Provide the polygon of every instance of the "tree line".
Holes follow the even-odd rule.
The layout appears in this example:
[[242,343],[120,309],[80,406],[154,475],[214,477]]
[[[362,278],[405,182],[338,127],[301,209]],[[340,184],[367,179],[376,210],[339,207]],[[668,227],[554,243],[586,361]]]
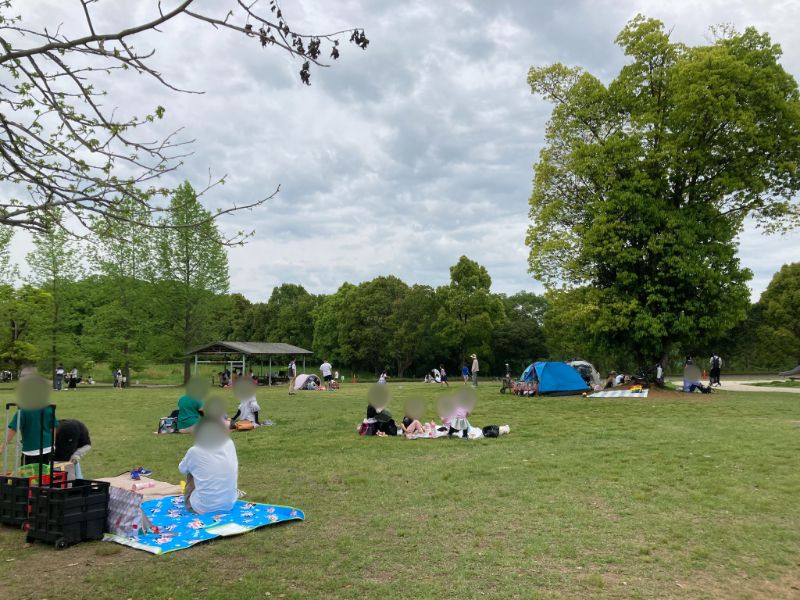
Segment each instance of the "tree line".
[[[357,284],[344,283],[331,294],[313,294],[296,282],[276,286],[266,300],[253,302],[240,294],[230,293],[226,247],[215,222],[203,207],[191,185],[186,182],[175,191],[168,209],[152,227],[132,223],[148,219],[135,201],[128,204],[130,223],[117,219],[92,224],[93,238],[79,241],[62,229],[59,212],[51,212],[45,231],[35,234],[33,251],[25,258],[30,275],[23,280],[9,253],[12,229],[0,229],[0,267],[5,283],[0,288],[0,318],[7,329],[0,339],[0,359],[7,368],[19,369],[24,364],[37,363],[44,372],[54,371],[59,362],[82,369],[101,361],[129,372],[153,364],[184,362],[186,378],[190,371],[184,355],[190,347],[217,340],[286,342],[313,350],[318,359],[327,358],[343,370],[376,373],[385,368],[396,377],[418,377],[442,363],[453,376],[473,352],[480,357],[483,374],[503,374],[507,363],[515,374],[533,360],[583,358],[593,361],[601,370],[644,367],[640,356],[610,336],[599,343],[597,333],[587,327],[582,298],[574,299],[588,289],[552,290],[540,295],[526,290],[510,295],[491,292],[492,278],[485,267],[463,255],[450,269],[449,283],[437,287],[407,283],[390,274]],[[683,355],[720,352],[732,367],[749,370],[790,368],[800,361],[800,305],[800,262],[782,267],[757,303],[748,307],[734,327],[674,347],[670,359],[676,366]]]

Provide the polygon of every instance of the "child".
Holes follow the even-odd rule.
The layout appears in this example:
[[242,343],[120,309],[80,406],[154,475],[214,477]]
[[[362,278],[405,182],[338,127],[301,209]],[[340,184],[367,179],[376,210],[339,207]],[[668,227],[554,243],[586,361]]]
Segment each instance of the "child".
[[387,382],[387,373],[384,369],[381,373],[377,382],[378,384],[385,385]]
[[405,435],[409,437],[414,435],[425,434],[425,429],[419,420],[413,418],[408,416],[405,416],[400,424]]
[[452,437],[454,436],[466,439],[471,425],[467,419],[469,413],[463,406],[457,406],[452,416],[449,421],[449,428],[448,435]]

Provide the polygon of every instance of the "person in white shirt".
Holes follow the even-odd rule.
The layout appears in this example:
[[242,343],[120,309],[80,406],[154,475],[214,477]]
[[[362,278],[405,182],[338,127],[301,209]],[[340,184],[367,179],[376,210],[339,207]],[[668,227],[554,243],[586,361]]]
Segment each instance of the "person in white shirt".
[[332,380],[332,366],[326,359],[320,366],[320,370],[327,387],[331,389],[330,383]]
[[479,362],[476,354],[471,354],[472,361],[472,365],[471,369],[472,377],[472,386],[477,388],[478,382],[478,376],[480,367],[479,366]]
[[625,375],[621,373],[615,377],[614,384],[616,386],[622,385],[624,383],[625,379]]
[[179,471],[187,477],[184,492],[185,504],[187,511],[199,514],[231,511],[238,497],[238,460],[235,447],[225,427],[217,420],[205,419],[195,428],[195,443],[188,451],[179,465]]
[[436,368],[432,368],[432,374],[433,378],[436,383],[441,383],[441,375],[440,371]]
[[230,421],[232,427],[234,427],[237,421],[252,421],[256,427],[260,425],[259,418],[260,407],[256,399],[255,395],[253,395],[240,401],[237,412]]
[[294,395],[295,391],[294,389],[296,378],[297,373],[296,362],[294,358],[292,358],[289,363],[287,370],[287,374],[289,381],[288,390],[289,388],[289,395]]
[[54,386],[57,391],[61,391],[62,390],[65,374],[65,370],[63,364],[59,363],[58,367],[56,368],[55,375],[55,386]]

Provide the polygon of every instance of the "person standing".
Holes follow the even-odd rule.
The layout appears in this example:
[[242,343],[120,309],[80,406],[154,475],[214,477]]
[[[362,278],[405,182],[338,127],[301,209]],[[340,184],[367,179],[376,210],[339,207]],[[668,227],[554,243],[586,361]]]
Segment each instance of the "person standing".
[[296,378],[296,363],[295,358],[292,358],[289,363],[287,369],[287,375],[289,379],[289,395],[294,395],[295,391],[294,389]]
[[467,385],[468,381],[469,381],[470,373],[469,369],[466,364],[463,364],[462,367],[461,371],[464,382],[464,385]]
[[70,372],[69,377],[68,390],[75,390],[78,382],[78,372],[77,367],[72,367],[74,368]]
[[448,378],[446,371],[443,365],[440,365],[439,369],[440,373],[441,380],[441,384],[447,387],[449,387]]
[[326,383],[327,389],[332,390],[332,386],[330,384],[332,380],[332,366],[326,358],[320,366],[320,371],[322,375],[323,379]]
[[721,381],[720,381],[722,361],[721,357],[715,352],[710,359],[709,386],[721,386]]
[[55,376],[54,389],[57,391],[61,391],[63,387],[63,383],[65,375],[65,370],[62,363],[59,363],[57,367],[55,372]]
[[472,361],[472,365],[471,369],[472,375],[472,386],[476,388],[478,384],[479,362],[476,354],[471,354]]

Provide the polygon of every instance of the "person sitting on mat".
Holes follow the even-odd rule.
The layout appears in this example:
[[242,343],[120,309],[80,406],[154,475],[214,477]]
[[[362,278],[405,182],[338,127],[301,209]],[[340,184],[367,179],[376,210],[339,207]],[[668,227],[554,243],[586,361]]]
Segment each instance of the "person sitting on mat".
[[83,479],[82,471],[80,461],[91,449],[91,442],[88,429],[85,424],[78,420],[72,419],[64,419],[59,423],[56,431],[54,460],[60,462],[73,462],[75,473],[75,479]]
[[259,418],[260,407],[256,399],[255,395],[253,395],[240,401],[236,414],[230,419],[230,425],[232,429],[235,427],[237,421],[251,421],[256,427],[261,425]]
[[179,471],[186,476],[186,484],[184,490],[185,507],[188,512],[199,514],[231,511],[238,497],[238,460],[236,450],[226,427],[216,418],[204,418],[195,426],[195,443],[186,453],[179,465]]
[[178,420],[177,424],[179,433],[191,433],[203,415],[203,403],[186,393],[179,398],[178,405]]

